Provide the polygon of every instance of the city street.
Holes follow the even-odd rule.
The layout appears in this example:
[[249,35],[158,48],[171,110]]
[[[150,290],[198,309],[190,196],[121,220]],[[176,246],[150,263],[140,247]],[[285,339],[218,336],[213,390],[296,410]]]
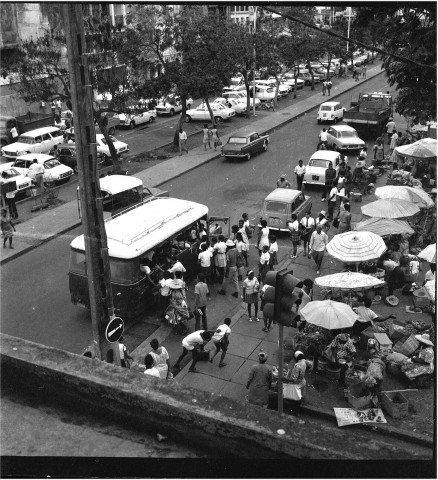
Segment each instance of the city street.
[[[1,276],[2,280],[1,332],[80,354],[91,342],[91,327],[89,311],[71,304],[68,283],[69,245],[72,239],[81,233],[82,228],[78,227],[25,254],[2,266]],[[318,134],[322,127],[316,123],[316,111],[312,111],[271,133],[269,150],[254,157],[248,162],[225,161],[218,158],[161,186],[176,198],[188,199],[208,205],[211,215],[231,216],[231,224],[235,224],[245,210],[255,222],[264,198],[274,187],[280,173],[286,173],[293,188],[297,188],[293,171],[300,158],[305,162],[316,149]],[[345,106],[364,89],[368,91],[388,90],[384,77],[380,75],[363,85],[359,84],[352,90],[342,95],[339,99]],[[305,193],[311,195],[313,204],[312,212],[315,216],[322,209],[326,209],[326,203],[321,203],[321,188],[306,188]],[[278,240],[281,259],[289,253],[290,241],[283,233]],[[370,152],[374,139],[366,139]],[[219,130],[226,139],[227,126]],[[75,199],[76,193],[72,188],[69,200]],[[140,343],[144,338],[136,338],[134,343]],[[256,259],[254,250],[252,257]]]

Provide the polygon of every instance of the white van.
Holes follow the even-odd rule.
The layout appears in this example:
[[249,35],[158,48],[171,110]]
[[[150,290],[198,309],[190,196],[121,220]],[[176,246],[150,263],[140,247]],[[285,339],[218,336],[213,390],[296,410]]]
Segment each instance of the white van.
[[7,158],[13,160],[17,157],[29,153],[48,153],[54,146],[63,142],[63,134],[59,127],[51,126],[53,127],[44,127],[21,134],[18,138],[17,142],[7,145],[1,149],[1,154]]
[[319,124],[326,121],[333,121],[336,123],[343,120],[344,110],[345,110],[339,102],[326,102],[321,104],[317,116],[317,123]]

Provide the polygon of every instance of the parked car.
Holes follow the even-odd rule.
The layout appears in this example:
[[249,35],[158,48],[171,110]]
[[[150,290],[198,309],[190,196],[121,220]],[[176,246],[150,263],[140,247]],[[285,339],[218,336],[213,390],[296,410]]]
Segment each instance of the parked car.
[[[74,173],[78,173],[77,160],[76,144],[61,144],[57,146],[59,154],[57,158],[61,163],[73,169]],[[103,158],[102,153],[97,153],[97,161],[98,167],[102,167],[107,164],[106,160]]]
[[[276,91],[277,84],[275,78],[271,79],[265,80],[256,80],[256,86],[263,86],[272,87],[274,92]],[[281,96],[285,96],[289,94],[290,90],[291,89],[285,86],[280,83],[278,91],[278,95]]]
[[[327,68],[325,67],[320,67],[313,70],[314,74],[319,76],[321,81],[324,81],[327,77]],[[335,76],[335,72],[334,70],[330,68],[329,71],[329,77],[330,79]]]
[[291,215],[296,214],[299,222],[304,217],[307,211],[311,211],[312,205],[311,197],[304,195],[301,191],[285,188],[276,188],[264,200],[260,219],[266,220],[268,228],[278,231],[289,231],[288,224],[291,220]]
[[[232,91],[228,92],[224,92],[220,98],[230,99],[233,98],[239,101],[244,101],[246,104],[247,100],[246,91]],[[254,103],[256,108],[258,108],[259,107],[261,102],[259,98],[254,99],[250,97],[250,105],[252,109]]]
[[[24,196],[29,189],[31,188],[32,184],[32,179],[19,173],[19,172],[8,163],[0,165],[0,182],[2,193],[3,195],[3,190],[12,191],[14,192],[16,196]],[[14,184],[13,186],[9,185],[12,183]],[[5,187],[7,183],[7,187]]]
[[[275,94],[275,92],[273,88],[269,86],[263,85],[257,85],[256,83],[255,91],[255,98],[261,99],[259,100],[261,101],[265,101],[274,100]],[[251,86],[250,93],[251,97],[253,97],[254,95],[253,89]]]
[[[298,73],[298,78],[302,79],[304,81],[306,86],[311,85],[312,83],[312,78],[311,74],[307,71],[300,71],[299,75]],[[319,83],[320,81],[320,79],[319,75],[314,75],[314,83]]]
[[30,167],[35,158],[39,164],[42,164],[45,170],[43,177],[44,184],[48,185],[53,184],[62,184],[68,182],[73,174],[73,169],[60,163],[56,158],[51,155],[43,154],[37,154],[34,153],[30,154],[26,154],[19,157],[13,162],[8,164],[21,174],[26,176]]
[[268,150],[269,138],[269,134],[261,135],[255,132],[252,132],[245,135],[231,136],[221,150],[221,156],[225,157],[225,159],[232,158],[243,158],[250,161],[251,156],[259,152]]
[[[168,115],[173,116],[174,114],[182,111],[182,106],[181,97],[174,94],[170,94],[164,98],[160,99],[155,109],[157,115]],[[193,103],[193,100],[190,96],[186,101],[187,110],[190,109]]]
[[134,113],[122,113],[118,115],[119,120],[120,122],[119,127],[127,127],[132,129],[136,127],[135,126],[147,123],[151,123],[155,121],[157,114],[156,110],[146,110],[146,111]]
[[365,142],[361,139],[359,137],[355,129],[347,125],[336,125],[329,128],[327,132],[328,136],[328,145],[333,149],[339,151],[357,151],[361,149],[365,146]]
[[[103,135],[104,134],[96,134],[97,153],[102,155],[102,159],[107,163],[111,157],[111,153],[110,152],[109,147]],[[118,156],[124,153],[129,153],[129,145],[116,139],[116,138],[110,135],[112,141],[116,150]]]
[[[211,121],[210,113],[206,105],[204,103],[193,109],[187,110],[186,115],[186,121],[189,122],[193,120]],[[210,106],[213,112],[214,120],[215,118],[216,123],[220,123],[236,115],[236,111],[223,105],[219,104],[211,104]]]
[[339,170],[339,165],[342,160],[340,152],[338,152],[327,150],[317,150],[310,158],[306,166],[306,172],[304,176],[303,183],[304,184],[325,185],[325,172],[331,162],[337,173]]
[[325,102],[320,105],[319,110],[317,116],[317,123],[320,124],[321,122],[332,121],[336,123],[343,120],[344,110],[345,110],[339,102]]
[[235,98],[227,99],[222,97],[218,97],[212,102],[210,103],[219,104],[233,109],[236,111],[236,115],[244,115],[246,112],[247,106],[246,97],[243,101],[243,99],[233,99]]
[[[283,77],[283,82],[290,85],[294,91],[295,87],[295,77],[291,74],[285,74]],[[297,86],[297,90],[303,88],[305,84],[304,80],[297,78],[296,82]]]
[[27,153],[45,153],[50,151],[55,144],[63,143],[63,133],[59,128],[52,126],[54,127],[44,127],[21,134],[18,138],[17,142],[4,146],[1,150],[2,155],[12,160]]

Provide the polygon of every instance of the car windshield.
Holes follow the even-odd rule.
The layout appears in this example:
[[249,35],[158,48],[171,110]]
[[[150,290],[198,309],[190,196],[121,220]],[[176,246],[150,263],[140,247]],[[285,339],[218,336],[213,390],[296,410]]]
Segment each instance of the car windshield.
[[265,210],[271,212],[279,213],[283,213],[286,214],[287,212],[287,203],[276,201],[266,201],[265,204]]
[[358,138],[358,135],[356,131],[343,131],[339,132],[342,138]]
[[[109,137],[113,143],[119,141],[116,138],[110,135]],[[100,140],[104,145],[107,145],[107,143],[106,139],[102,136]]]
[[20,174],[14,169],[12,168],[8,168],[10,169],[3,170],[1,173],[1,177],[5,179],[8,179],[16,176]]
[[332,109],[332,107],[330,106],[321,106],[320,109],[322,111],[331,111]]
[[59,161],[55,159],[51,159],[44,162],[44,168],[49,169],[53,168],[57,166],[61,165]]
[[328,168],[330,162],[329,160],[319,159],[311,159],[309,162],[309,166],[325,168]]
[[31,144],[35,143],[35,141],[33,137],[26,136],[20,135],[18,139],[18,142],[27,144]]
[[228,141],[228,143],[245,144],[247,143],[247,138],[245,137],[230,137]]

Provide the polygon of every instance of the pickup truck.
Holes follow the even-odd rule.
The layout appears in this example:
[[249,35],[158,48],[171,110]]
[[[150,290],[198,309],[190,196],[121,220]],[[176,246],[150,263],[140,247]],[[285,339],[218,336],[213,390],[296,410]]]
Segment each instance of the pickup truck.
[[374,92],[372,93],[360,93],[357,102],[352,102],[349,109],[345,111],[343,121],[357,130],[371,134],[375,134],[380,135],[392,114],[393,104],[391,95],[380,92]]

